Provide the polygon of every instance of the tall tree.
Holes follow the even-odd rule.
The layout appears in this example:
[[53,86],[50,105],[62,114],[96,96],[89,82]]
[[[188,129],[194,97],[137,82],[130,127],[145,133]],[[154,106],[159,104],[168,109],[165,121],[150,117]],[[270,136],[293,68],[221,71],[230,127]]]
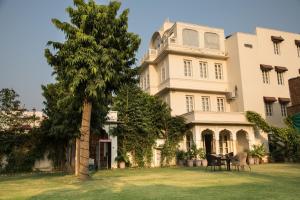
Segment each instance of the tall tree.
[[140,43],[139,37],[132,33],[128,32],[128,17],[129,9],[125,10],[118,15],[121,3],[114,1],[109,3],[109,5],[97,5],[94,0],[91,0],[86,3],[84,0],[74,0],[74,7],[69,7],[66,9],[70,18],[70,23],[61,21],[57,19],[52,20],[54,25],[65,33],[66,37],[66,41],[62,43],[60,42],[49,41],[48,44],[52,46],[54,50],[46,49],[45,54],[49,64],[53,67],[54,73],[58,82],[62,83],[63,86],[70,95],[75,96],[82,102],[82,115],[80,132],[81,132],[80,140],[76,142],[76,148],[81,150],[76,154],[80,154],[79,162],[77,162],[76,172],[79,172],[81,179],[86,179],[88,175],[89,143],[91,113],[94,103],[98,101],[105,102],[104,106],[108,106],[113,92],[117,90],[122,83],[131,80],[135,71],[130,67],[136,62],[135,55]]

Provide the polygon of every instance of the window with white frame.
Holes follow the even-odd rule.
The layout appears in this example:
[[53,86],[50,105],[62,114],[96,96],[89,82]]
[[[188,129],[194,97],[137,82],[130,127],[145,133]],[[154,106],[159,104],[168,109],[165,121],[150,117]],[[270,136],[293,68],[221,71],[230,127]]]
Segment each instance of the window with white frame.
[[208,66],[207,62],[199,62],[200,70],[200,78],[205,79],[209,78],[208,77]]
[[192,61],[188,60],[184,60],[184,75],[187,77],[191,77],[192,75]]
[[284,85],[284,72],[281,72],[277,71],[277,77],[278,85]]
[[285,103],[280,103],[281,113],[282,116],[286,117],[287,115],[287,104]]
[[264,85],[265,84],[270,84],[270,78],[269,71],[267,70],[262,70],[262,76]]
[[275,55],[280,55],[280,43],[278,42],[273,42],[274,52]]
[[216,63],[215,64],[215,77],[218,81],[219,80],[223,79],[223,73],[222,64]]
[[202,103],[202,111],[210,111],[210,98],[207,96],[203,96],[201,97]]
[[217,100],[217,108],[218,112],[224,112],[225,110],[225,102],[224,98],[220,97],[218,97]]
[[186,111],[189,112],[193,111],[193,107],[194,107],[193,103],[194,99],[193,101],[193,96],[191,95],[186,95]]
[[265,102],[265,110],[266,116],[272,116],[273,114],[273,103],[271,102]]

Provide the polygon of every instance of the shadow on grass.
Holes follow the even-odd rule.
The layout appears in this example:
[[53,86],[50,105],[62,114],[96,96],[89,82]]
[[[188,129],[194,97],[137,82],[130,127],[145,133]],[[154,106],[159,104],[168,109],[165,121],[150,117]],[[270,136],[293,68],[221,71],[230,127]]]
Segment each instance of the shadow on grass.
[[63,190],[65,189],[49,191],[30,198],[31,199],[73,199],[106,199],[115,200],[120,199],[124,200],[139,199],[162,199],[166,200],[171,199],[206,199],[210,200],[233,199],[293,199],[299,199],[299,194],[298,189],[296,186],[292,188],[280,187],[275,187],[265,184],[253,184],[245,183],[245,184],[218,186],[207,186],[209,187],[194,186],[184,187],[160,184],[156,184],[144,186],[140,186],[129,184],[124,187],[119,191],[116,191],[109,188],[85,188]]

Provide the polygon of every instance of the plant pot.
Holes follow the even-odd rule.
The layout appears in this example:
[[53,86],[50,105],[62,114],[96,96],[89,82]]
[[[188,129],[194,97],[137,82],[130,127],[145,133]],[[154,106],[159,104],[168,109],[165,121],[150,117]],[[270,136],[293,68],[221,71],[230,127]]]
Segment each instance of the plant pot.
[[208,160],[204,159],[202,161],[202,166],[206,166],[205,167],[207,166],[207,161]]
[[249,160],[249,165],[254,165],[255,163],[255,159],[253,157],[249,157],[248,162]]
[[120,169],[124,169],[125,167],[125,163],[126,162],[123,161],[119,162],[119,167]]
[[254,164],[259,164],[259,158],[255,157],[254,158]]
[[202,165],[202,161],[200,160],[196,160],[196,166],[199,167]]
[[183,160],[178,160],[178,165],[182,167],[184,166],[185,161]]
[[187,166],[189,167],[193,167],[193,165],[194,161],[192,160],[187,160]]

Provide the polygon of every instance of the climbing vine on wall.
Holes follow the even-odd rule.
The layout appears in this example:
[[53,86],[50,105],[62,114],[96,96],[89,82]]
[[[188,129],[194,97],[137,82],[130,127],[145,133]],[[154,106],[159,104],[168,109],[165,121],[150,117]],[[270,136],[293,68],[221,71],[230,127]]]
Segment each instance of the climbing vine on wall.
[[246,116],[249,122],[253,123],[259,129],[267,133],[269,133],[269,139],[270,151],[272,158],[276,161],[282,161],[285,159],[287,159],[295,161],[300,161],[300,136],[298,132],[289,122],[289,118],[285,119],[286,127],[282,128],[276,127],[269,124],[257,113],[252,111],[247,111]]

